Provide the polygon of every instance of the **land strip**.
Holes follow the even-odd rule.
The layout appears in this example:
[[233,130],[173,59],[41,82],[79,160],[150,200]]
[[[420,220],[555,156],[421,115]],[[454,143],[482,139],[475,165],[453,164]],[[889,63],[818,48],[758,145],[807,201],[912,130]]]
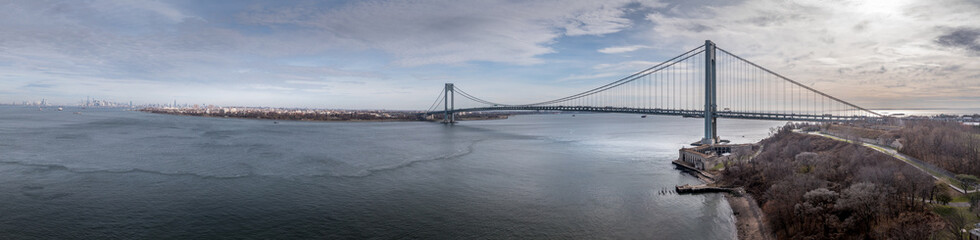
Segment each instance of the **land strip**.
[[[138,111],[151,113],[190,116],[254,119],[279,120],[312,121],[437,121],[442,120],[441,115],[426,117],[421,115],[420,111],[368,110],[335,110],[313,109],[297,109],[224,107],[222,108],[143,108]],[[504,113],[486,112],[484,113],[457,113],[455,120],[483,120],[506,119],[513,113]]]

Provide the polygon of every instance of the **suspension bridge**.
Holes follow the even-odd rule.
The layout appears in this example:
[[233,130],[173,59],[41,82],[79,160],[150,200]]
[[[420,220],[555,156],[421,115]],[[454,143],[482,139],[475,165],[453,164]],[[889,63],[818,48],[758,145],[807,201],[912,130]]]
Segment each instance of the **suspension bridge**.
[[[442,117],[444,123],[455,123],[457,113],[490,111],[531,110],[624,113],[682,116],[704,118],[704,137],[701,144],[715,144],[719,142],[717,134],[717,118],[800,121],[848,121],[881,119],[882,115],[832,96],[800,83],[718,47],[708,39],[705,44],[668,60],[610,83],[572,95],[547,101],[523,104],[507,104],[483,100],[447,82],[440,94],[423,115],[432,118]],[[455,98],[456,94],[462,97],[459,102]]]

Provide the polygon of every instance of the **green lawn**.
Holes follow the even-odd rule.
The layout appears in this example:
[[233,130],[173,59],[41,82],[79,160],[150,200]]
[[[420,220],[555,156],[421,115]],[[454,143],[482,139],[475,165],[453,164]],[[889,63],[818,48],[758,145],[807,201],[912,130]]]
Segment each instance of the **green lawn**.
[[963,216],[966,220],[966,224],[960,228],[967,229],[972,229],[975,224],[980,223],[980,218],[975,214],[969,211],[969,207],[953,207],[936,204],[931,204],[934,212],[941,216],[947,216],[950,214],[959,214]]
[[718,163],[710,169],[712,170],[716,170],[714,171],[720,170],[724,168],[724,164],[721,162]]

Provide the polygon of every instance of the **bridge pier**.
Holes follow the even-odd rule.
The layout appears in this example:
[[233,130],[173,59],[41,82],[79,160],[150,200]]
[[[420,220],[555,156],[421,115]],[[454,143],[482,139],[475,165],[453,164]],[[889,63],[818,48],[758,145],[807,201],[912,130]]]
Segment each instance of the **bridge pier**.
[[444,118],[443,123],[450,124],[455,124],[454,97],[454,87],[453,83],[446,83],[444,90],[444,113],[443,111]]
[[709,40],[706,40],[704,52],[705,54],[705,84],[704,129],[704,137],[701,141],[702,144],[715,144],[719,142],[717,135],[717,118],[716,111],[717,105],[716,86],[716,71],[715,44]]

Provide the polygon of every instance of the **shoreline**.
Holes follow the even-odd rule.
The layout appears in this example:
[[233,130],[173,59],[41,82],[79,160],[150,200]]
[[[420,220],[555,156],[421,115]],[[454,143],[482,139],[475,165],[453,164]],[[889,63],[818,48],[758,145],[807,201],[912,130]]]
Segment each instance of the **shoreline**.
[[757,203],[751,196],[746,193],[740,197],[730,193],[725,193],[724,196],[729,205],[732,210],[736,231],[737,239],[742,240],[770,240],[774,239],[766,223],[765,216],[762,212]]
[[[731,210],[735,226],[737,239],[742,240],[770,240],[775,239],[769,228],[764,214],[755,199],[745,191],[738,187],[737,193],[729,192],[723,193],[725,199],[728,203]],[[716,186],[717,179],[720,175],[709,173],[692,167],[681,161],[677,160],[672,162],[680,170],[694,176],[707,186]]]

